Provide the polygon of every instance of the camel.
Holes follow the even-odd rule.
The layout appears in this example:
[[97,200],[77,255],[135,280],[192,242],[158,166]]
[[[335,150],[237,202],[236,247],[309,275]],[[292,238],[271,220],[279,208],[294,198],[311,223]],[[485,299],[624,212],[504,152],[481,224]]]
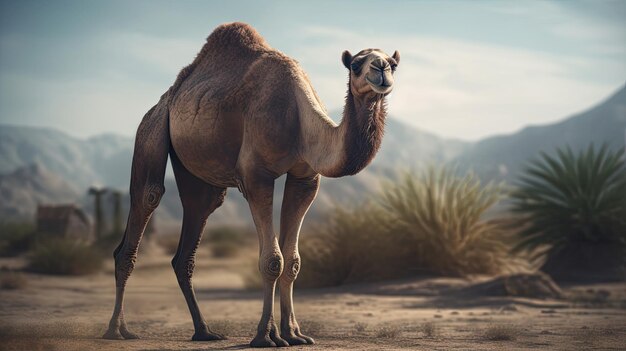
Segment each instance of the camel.
[[[349,72],[348,87],[342,121],[339,126],[330,118],[306,75],[295,60],[270,47],[255,29],[245,23],[231,23],[218,26],[209,37],[194,61],[180,72],[172,86],[145,115],[137,130],[131,174],[130,191],[131,206],[123,239],[114,252],[116,291],[115,306],[108,330],[103,337],[109,339],[131,339],[139,337],[128,329],[124,319],[123,301],[126,283],[135,265],[138,247],[147,222],[164,194],[164,175],[169,154],[184,211],[181,235],[177,252],[171,262],[191,315],[195,331],[193,341],[221,340],[226,337],[211,330],[204,319],[198,305],[192,284],[195,256],[208,216],[223,203],[227,188],[237,186],[248,202],[259,239],[259,268],[263,281],[263,309],[256,335],[250,343],[251,347],[266,347],[313,344],[315,340],[301,332],[293,307],[293,286],[300,269],[298,238],[303,218],[317,194],[321,177],[339,177],[356,174],[371,162],[381,143],[386,115],[385,98],[393,89],[394,73],[401,57],[397,51],[391,57],[378,49],[366,49],[353,56],[348,50],[340,58]],[[281,213],[279,238],[274,232],[272,213],[274,180],[287,173]],[[281,318],[279,331],[274,319],[274,299],[276,284],[279,289]]]

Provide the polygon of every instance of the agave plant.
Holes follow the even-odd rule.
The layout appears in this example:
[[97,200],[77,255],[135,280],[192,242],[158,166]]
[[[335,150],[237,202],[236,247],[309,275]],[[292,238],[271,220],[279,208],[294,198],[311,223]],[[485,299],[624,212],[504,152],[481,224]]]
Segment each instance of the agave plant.
[[513,210],[521,215],[519,223],[522,228],[520,241],[514,250],[521,251],[536,252],[536,258],[546,255],[545,270],[558,276],[570,276],[587,271],[608,270],[623,265],[626,245],[626,171],[624,166],[623,151],[611,151],[604,145],[598,151],[591,144],[587,149],[575,154],[570,148],[557,149],[555,156],[542,153],[539,159],[531,162],[525,173],[520,180],[518,188],[513,194]]

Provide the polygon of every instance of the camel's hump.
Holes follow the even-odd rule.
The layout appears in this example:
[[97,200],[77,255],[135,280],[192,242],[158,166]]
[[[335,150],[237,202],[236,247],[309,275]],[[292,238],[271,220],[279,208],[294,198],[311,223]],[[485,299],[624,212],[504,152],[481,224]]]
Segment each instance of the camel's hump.
[[240,22],[233,22],[220,25],[211,33],[207,39],[207,44],[211,46],[217,46],[222,48],[243,47],[251,49],[269,49],[269,46],[265,40],[253,27],[248,24]]

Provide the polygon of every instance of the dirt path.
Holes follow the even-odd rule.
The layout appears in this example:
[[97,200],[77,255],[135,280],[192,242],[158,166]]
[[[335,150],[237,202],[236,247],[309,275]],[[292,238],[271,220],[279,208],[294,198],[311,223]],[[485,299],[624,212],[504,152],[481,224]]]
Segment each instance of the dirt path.
[[[404,290],[402,295],[382,295],[378,292],[390,290],[380,284],[336,289],[296,291],[296,308],[303,330],[316,338],[318,345],[291,348],[311,350],[392,350],[396,349],[441,350],[626,350],[626,284],[607,284],[600,286],[570,287],[571,291],[601,291],[610,298],[600,301],[550,301],[504,298],[477,298],[443,303],[438,297]],[[28,274],[28,286],[20,290],[0,290],[0,350],[222,350],[246,348],[254,333],[261,310],[261,293],[243,291],[243,280],[233,267],[241,262],[217,260],[201,257],[194,280],[201,306],[212,328],[229,336],[229,340],[217,342],[191,342],[192,326],[188,311],[167,257],[155,255],[141,258],[127,289],[127,321],[131,329],[142,336],[141,340],[111,341],[98,338],[105,330],[114,301],[114,283],[110,266],[105,273],[87,277],[56,277]],[[459,284],[454,280],[438,280],[430,285]]]

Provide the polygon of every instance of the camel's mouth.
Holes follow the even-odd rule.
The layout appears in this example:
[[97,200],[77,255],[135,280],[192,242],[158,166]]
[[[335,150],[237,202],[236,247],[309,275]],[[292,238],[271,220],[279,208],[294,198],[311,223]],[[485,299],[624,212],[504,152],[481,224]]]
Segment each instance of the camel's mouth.
[[379,94],[386,94],[392,91],[394,85],[390,84],[387,85],[385,81],[383,80],[379,80],[382,81],[382,84],[378,84],[367,76],[365,76],[365,80],[366,80],[370,88],[375,92]]

